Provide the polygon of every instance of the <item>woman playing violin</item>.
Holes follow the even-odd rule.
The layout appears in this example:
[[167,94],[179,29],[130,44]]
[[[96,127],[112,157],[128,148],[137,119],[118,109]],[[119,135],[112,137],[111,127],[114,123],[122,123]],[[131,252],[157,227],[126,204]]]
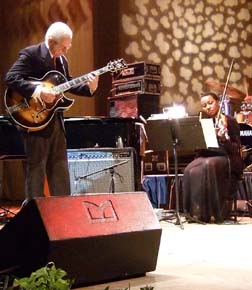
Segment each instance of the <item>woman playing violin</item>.
[[[215,124],[217,139],[219,144],[219,148],[215,150],[205,149],[198,152],[196,157],[192,162],[188,164],[184,171],[183,186],[183,205],[186,216],[190,219],[206,222],[212,222],[220,223],[229,218],[232,202],[238,186],[238,181],[241,177],[243,166],[240,150],[240,130],[237,121],[231,116],[219,114],[220,106],[220,102],[217,95],[211,92],[201,96],[202,117],[207,118],[212,118]],[[219,116],[218,120],[215,119]]]

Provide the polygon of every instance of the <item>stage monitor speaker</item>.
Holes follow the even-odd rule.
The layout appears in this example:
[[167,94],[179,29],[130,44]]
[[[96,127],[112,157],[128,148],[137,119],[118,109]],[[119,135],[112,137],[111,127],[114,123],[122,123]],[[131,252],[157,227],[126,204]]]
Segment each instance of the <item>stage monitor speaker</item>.
[[18,214],[0,230],[0,271],[2,272],[7,269],[14,275],[19,277],[28,276],[34,271],[44,266],[50,261],[54,262],[56,267],[65,270],[68,274],[69,278],[74,279],[74,286],[97,284],[118,279],[124,279],[143,275],[147,272],[156,270],[156,266],[162,230],[148,198],[145,192],[136,192],[134,193],[112,194],[85,194],[76,196],[48,197],[35,198],[22,208]]
[[134,152],[133,148],[91,148],[89,149],[70,149],[67,151],[68,159],[68,163],[70,176],[71,194],[84,193],[111,193],[112,181],[114,184],[114,192],[130,192],[135,191],[134,166]]

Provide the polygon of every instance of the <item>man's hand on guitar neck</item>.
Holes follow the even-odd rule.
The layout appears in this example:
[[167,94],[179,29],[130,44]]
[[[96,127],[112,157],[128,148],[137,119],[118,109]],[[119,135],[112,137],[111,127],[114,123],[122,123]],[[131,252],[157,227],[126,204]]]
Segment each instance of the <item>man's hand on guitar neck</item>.
[[246,95],[246,97],[244,99],[245,103],[251,103],[252,101],[252,96]]
[[87,84],[89,88],[91,94],[93,94],[96,90],[98,86],[99,76],[94,74],[95,73],[90,73],[88,76],[88,80]]
[[33,99],[37,102],[39,102],[43,107],[44,103],[46,103],[50,104],[54,102],[56,98],[56,93],[50,88],[39,86],[35,89],[35,90],[32,96]]

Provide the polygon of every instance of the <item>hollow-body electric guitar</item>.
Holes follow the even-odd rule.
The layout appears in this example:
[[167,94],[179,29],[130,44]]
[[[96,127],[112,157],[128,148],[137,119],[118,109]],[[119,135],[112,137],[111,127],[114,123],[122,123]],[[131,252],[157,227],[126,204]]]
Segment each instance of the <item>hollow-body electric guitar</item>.
[[69,109],[74,102],[74,100],[66,97],[63,93],[79,84],[88,82],[90,74],[100,75],[109,72],[117,71],[127,67],[126,62],[122,59],[118,59],[110,62],[104,67],[74,79],[68,81],[63,74],[57,71],[51,71],[45,74],[43,78],[39,79],[30,78],[29,80],[32,84],[47,87],[53,89],[56,93],[56,98],[54,103],[50,104],[36,101],[32,98],[29,101],[18,93],[8,88],[5,93],[4,101],[7,112],[15,123],[28,131],[39,131],[46,127],[52,119],[56,111],[59,110],[63,111]]

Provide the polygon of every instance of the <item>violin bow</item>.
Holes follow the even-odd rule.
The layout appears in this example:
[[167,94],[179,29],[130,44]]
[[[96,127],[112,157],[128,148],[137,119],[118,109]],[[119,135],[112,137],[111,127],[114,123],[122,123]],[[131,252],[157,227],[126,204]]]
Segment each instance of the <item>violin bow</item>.
[[219,110],[217,114],[215,126],[215,128],[217,128],[220,117],[223,104],[224,101],[226,97],[226,92],[228,85],[232,70],[234,62],[234,58],[233,58],[230,66],[227,78],[223,92],[220,102],[220,105]]
[[246,77],[244,77],[243,80],[243,85],[245,90],[246,96],[247,98],[249,94],[248,93],[248,83]]

